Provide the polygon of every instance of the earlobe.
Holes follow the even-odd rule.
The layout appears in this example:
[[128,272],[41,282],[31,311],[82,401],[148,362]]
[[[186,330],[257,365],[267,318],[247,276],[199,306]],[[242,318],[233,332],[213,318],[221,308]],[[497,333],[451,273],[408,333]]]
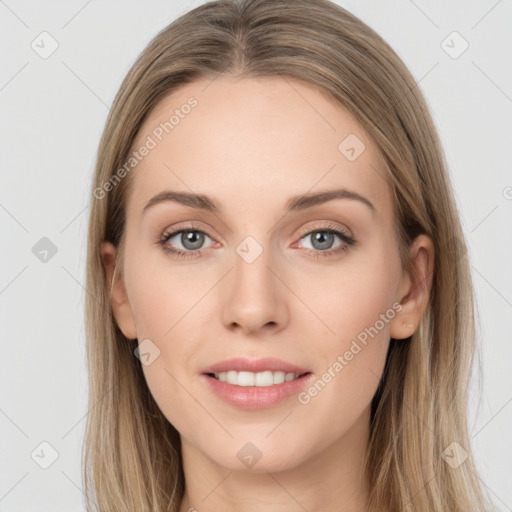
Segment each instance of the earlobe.
[[106,274],[108,288],[110,291],[110,298],[113,315],[119,328],[126,338],[131,339],[137,338],[137,333],[132,310],[128,298],[120,270],[118,264],[119,261],[116,247],[112,243],[104,241],[100,246],[100,254]]
[[435,250],[431,238],[426,235],[422,234],[415,239],[410,249],[411,259],[413,263],[413,271],[411,275],[404,274],[401,284],[399,288],[401,292],[400,301],[402,308],[398,315],[392,321],[390,327],[390,336],[395,339],[404,339],[410,337],[417,328],[428,306],[433,276]]

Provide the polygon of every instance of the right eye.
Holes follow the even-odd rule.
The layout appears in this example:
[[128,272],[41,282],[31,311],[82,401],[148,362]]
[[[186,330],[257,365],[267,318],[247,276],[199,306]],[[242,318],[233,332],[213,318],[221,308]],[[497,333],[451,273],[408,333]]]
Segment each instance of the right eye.
[[[184,228],[163,234],[158,243],[162,246],[163,250],[167,253],[171,253],[181,258],[192,257],[199,255],[201,247],[204,243],[205,237],[211,238],[206,233],[192,226],[189,226]],[[181,244],[183,248],[175,248],[175,243]],[[169,244],[169,241],[174,238],[178,240],[172,244]]]

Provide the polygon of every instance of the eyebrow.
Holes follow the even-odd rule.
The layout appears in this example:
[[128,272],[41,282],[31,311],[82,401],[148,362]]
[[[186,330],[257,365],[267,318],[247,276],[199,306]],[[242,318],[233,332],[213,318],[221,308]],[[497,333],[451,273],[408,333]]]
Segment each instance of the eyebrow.
[[[375,214],[376,210],[374,205],[368,199],[356,192],[343,188],[339,189],[304,194],[296,196],[290,198],[285,205],[285,212],[301,211],[324,203],[336,199],[346,199],[359,201],[369,207],[371,211]],[[184,192],[165,190],[152,197],[145,206],[143,210],[143,214],[152,207],[163,202],[175,202],[189,207],[206,211],[216,214],[220,214],[222,210],[221,204],[215,199],[206,195]]]

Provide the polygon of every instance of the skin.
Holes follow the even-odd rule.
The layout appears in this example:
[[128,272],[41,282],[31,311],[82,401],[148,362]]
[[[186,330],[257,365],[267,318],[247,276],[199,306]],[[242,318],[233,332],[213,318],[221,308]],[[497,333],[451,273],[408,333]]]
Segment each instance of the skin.
[[[433,243],[422,234],[409,249],[421,279],[403,273],[393,229],[392,191],[384,179],[383,163],[375,145],[347,110],[335,105],[313,86],[283,78],[244,79],[222,76],[212,82],[204,80],[188,84],[164,99],[144,123],[133,147],[139,147],[159,124],[193,95],[199,103],[136,167],[128,200],[124,266],[113,285],[112,308],[118,325],[127,338],[150,339],[161,354],[143,370],[150,390],[165,416],[180,431],[187,489],[179,511],[228,512],[243,509],[255,511],[363,511],[367,492],[362,475],[369,431],[370,405],[382,374],[390,338],[407,339],[417,326],[426,308],[433,267]],[[253,359],[271,356],[311,369],[315,382],[348,349],[357,335],[374,324],[395,302],[403,307],[308,404],[300,404],[296,394],[275,407],[257,411],[242,410],[222,402],[199,377],[206,366],[238,355]],[[167,253],[156,243],[162,235],[180,228],[192,220],[205,235],[200,256],[181,259]],[[302,211],[285,214],[284,205],[290,196],[344,187],[357,192],[373,203],[375,214],[360,201],[340,198]],[[224,211],[217,215],[172,202],[155,205],[143,215],[142,210],[151,197],[166,189],[206,194],[217,199]],[[357,240],[347,251],[316,259],[312,254],[334,250],[345,243],[335,235],[325,250],[314,244],[314,230],[324,232],[327,224],[346,231]],[[248,264],[235,250],[248,235],[254,238],[264,251],[254,262]],[[337,147],[351,133],[365,144],[365,150],[352,162]],[[245,467],[236,454],[250,440],[263,455],[252,468]],[[100,250],[110,280],[113,276],[116,249],[105,241]],[[184,251],[189,247],[178,234],[166,243]]]

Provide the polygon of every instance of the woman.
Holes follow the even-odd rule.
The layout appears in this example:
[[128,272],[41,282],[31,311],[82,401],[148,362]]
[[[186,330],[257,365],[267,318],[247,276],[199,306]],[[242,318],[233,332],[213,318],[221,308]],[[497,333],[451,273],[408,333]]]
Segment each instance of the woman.
[[100,145],[93,184],[88,246],[87,344],[90,380],[90,405],[84,454],[84,481],[89,510],[173,511],[288,510],[388,511],[485,511],[489,505],[478,482],[470,449],[465,405],[475,343],[472,287],[462,232],[439,140],[424,100],[408,70],[390,47],[371,28],[342,8],[325,0],[218,0],[193,9],[162,30],[137,59],[116,96]]

